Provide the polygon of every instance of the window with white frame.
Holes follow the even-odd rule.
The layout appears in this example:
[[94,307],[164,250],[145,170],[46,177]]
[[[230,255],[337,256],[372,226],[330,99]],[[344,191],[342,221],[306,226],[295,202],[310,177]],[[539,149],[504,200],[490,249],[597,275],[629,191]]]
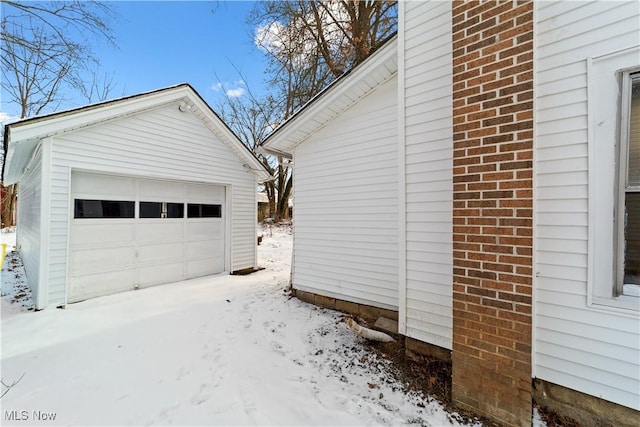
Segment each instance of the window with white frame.
[[588,291],[587,304],[604,308],[640,310],[640,92],[640,46],[634,46],[587,59],[588,157]]
[[620,176],[618,197],[617,222],[617,258],[618,264],[616,294],[621,295],[640,296],[640,67],[620,71],[620,137],[619,168]]

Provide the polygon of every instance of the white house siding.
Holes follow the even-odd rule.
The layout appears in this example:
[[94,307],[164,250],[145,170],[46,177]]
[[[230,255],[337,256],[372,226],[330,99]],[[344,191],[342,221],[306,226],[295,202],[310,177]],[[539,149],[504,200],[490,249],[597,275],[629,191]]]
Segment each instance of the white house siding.
[[255,175],[243,167],[242,163],[192,112],[181,113],[176,104],[158,108],[135,115],[73,132],[54,138],[53,149],[51,216],[51,235],[50,246],[53,254],[50,258],[49,304],[63,304],[67,270],[67,234],[70,211],[70,171],[74,169],[88,171],[98,171],[135,176],[231,185],[231,267],[232,271],[256,266],[256,209],[255,196],[257,185]]
[[403,4],[405,12],[404,31],[404,64],[398,65],[404,68],[404,103],[406,194],[406,335],[448,349],[452,348],[452,165],[453,150],[452,129],[452,101],[451,2],[424,2],[410,1]]
[[29,164],[28,169],[19,185],[18,197],[19,205],[17,223],[18,223],[16,244],[25,268],[28,284],[32,291],[33,301],[38,301],[38,286],[40,275],[41,238],[41,190],[42,186],[41,151],[39,151]]
[[293,282],[294,288],[354,302],[385,308],[397,309],[398,293],[398,231],[397,104],[397,80],[395,76],[296,147],[294,154],[295,176],[294,216],[295,232]]
[[[603,2],[535,2],[536,61],[535,80],[536,105],[535,164],[536,207],[535,244],[536,251],[534,376],[570,388],[640,410],[640,325],[637,314],[588,305],[589,254],[588,121],[587,58],[603,55],[639,43],[639,3]],[[613,248],[594,246],[595,259]],[[612,216],[590,227],[611,227]]]

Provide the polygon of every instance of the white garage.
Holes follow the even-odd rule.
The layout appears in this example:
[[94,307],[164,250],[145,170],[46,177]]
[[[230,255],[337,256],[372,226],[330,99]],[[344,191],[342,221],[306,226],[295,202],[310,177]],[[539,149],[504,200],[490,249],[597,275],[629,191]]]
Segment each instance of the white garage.
[[256,268],[256,187],[259,182],[271,178],[266,170],[189,85],[182,85],[166,89],[42,117],[28,119],[6,126],[5,136],[8,146],[3,173],[5,184],[19,182],[17,243],[37,308],[63,305],[103,295],[209,275]]

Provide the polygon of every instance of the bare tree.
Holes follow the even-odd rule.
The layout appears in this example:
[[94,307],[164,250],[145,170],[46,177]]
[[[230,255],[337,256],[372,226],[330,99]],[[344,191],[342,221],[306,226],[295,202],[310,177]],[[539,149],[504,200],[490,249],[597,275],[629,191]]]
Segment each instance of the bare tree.
[[[114,40],[109,24],[115,16],[109,4],[92,1],[71,1],[27,2],[3,0],[1,5],[3,14],[0,27],[0,50],[2,54],[2,76],[1,87],[6,97],[3,101],[18,106],[21,118],[57,109],[64,99],[61,88],[65,86],[80,92],[88,90],[81,76],[81,71],[99,62],[93,56],[89,39],[94,37],[114,44]],[[14,185],[7,187],[2,203],[2,226],[13,226],[13,214],[17,189]]]
[[284,118],[289,117],[317,93],[346,71],[364,60],[397,30],[397,1],[382,1],[316,0],[294,0],[285,2],[279,1],[258,2],[248,21],[258,27],[255,41],[269,57],[269,83],[276,89],[284,107]]
[[61,85],[68,81],[77,84],[77,78],[72,73],[84,51],[80,45],[68,42],[64,43],[54,38],[49,37],[39,28],[31,27],[32,22],[17,24],[5,24],[14,27],[12,33],[22,38],[25,32],[29,32],[29,45],[17,43],[6,43],[2,48],[2,88],[10,101],[20,106],[20,118],[40,114],[45,107],[57,108],[62,100],[59,90]]
[[116,42],[110,27],[110,22],[116,15],[109,4],[102,2],[88,0],[84,1],[79,0],[65,1],[24,1],[2,0],[3,16],[0,31],[0,39],[6,44],[15,44],[27,47],[32,46],[33,39],[23,32],[16,32],[14,28],[5,27],[5,23],[18,23],[25,20],[31,20],[34,26],[64,43],[74,46],[77,35],[83,38],[90,36],[95,36],[111,43]]
[[92,103],[107,100],[110,96],[116,86],[114,79],[115,79],[115,72],[110,74],[105,72],[101,74],[98,69],[94,68],[88,72],[90,78],[84,82],[84,84],[80,86],[79,90],[82,96],[90,103]]
[[21,117],[42,113],[46,109],[55,110],[61,102],[60,89],[65,85],[75,90],[87,90],[81,75],[83,71],[94,68],[98,62],[91,49],[91,41],[97,39],[116,45],[109,25],[115,14],[108,4],[92,1],[71,1],[27,2],[3,0],[2,5],[3,14],[0,29],[0,35],[2,58],[2,88],[9,97],[3,101],[20,105]]
[[258,100],[251,94],[243,99],[227,97],[219,107],[224,119],[236,132],[247,146],[254,151],[276,179],[265,186],[272,213],[277,221],[284,216],[292,186],[292,170],[281,158],[270,158],[257,153],[257,147],[275,127],[277,123],[289,118],[314,96],[346,71],[364,60],[389,37],[396,32],[397,24],[397,1],[298,0],[257,2],[248,20],[256,27],[255,42],[268,57],[267,81],[272,89],[272,94]]
[[271,95],[258,99],[248,86],[246,93],[243,97],[232,97],[228,95],[215,107],[225,122],[236,134],[240,139],[258,158],[275,179],[264,183],[264,189],[269,201],[270,214],[276,222],[288,217],[288,202],[292,187],[292,176],[291,169],[282,158],[276,158],[259,153],[257,149],[260,143],[277,125],[281,120],[280,113],[282,109]]
[[14,387],[22,380],[26,373],[23,373],[21,377],[16,380],[15,380],[10,384],[5,384],[4,380],[0,378],[0,384],[2,385],[3,389],[0,395],[0,399],[2,398]]

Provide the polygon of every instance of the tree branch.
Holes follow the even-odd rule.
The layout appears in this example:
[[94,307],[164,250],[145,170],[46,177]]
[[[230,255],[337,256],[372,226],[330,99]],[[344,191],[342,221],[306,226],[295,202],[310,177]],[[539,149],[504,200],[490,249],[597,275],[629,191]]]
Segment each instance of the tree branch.
[[0,380],[0,383],[5,389],[0,396],[0,399],[4,397],[8,392],[22,380],[26,373],[23,373],[20,378],[14,381],[9,385],[5,384],[3,380]]

